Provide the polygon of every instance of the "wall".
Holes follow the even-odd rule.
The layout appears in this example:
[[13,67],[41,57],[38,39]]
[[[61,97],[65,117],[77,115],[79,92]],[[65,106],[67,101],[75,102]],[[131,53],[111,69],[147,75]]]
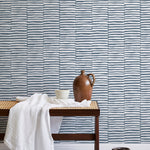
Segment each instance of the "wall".
[[[88,73],[94,73],[96,77],[96,82],[94,86],[92,100],[96,100],[101,108],[100,129],[100,142],[105,143],[109,142],[112,143],[116,142],[121,143],[150,143],[150,102],[149,98],[150,92],[150,11],[150,0],[1,0],[0,3],[0,100],[14,100],[16,96],[29,96],[36,92],[46,93],[50,96],[54,96],[54,90],[60,88],[67,89],[71,89],[70,97],[73,98],[72,85],[74,78],[80,74],[80,70],[83,69]],[[80,127],[87,132],[93,132],[93,118],[89,119],[74,117],[65,119],[61,131],[68,132],[68,130],[73,132],[80,131]]]

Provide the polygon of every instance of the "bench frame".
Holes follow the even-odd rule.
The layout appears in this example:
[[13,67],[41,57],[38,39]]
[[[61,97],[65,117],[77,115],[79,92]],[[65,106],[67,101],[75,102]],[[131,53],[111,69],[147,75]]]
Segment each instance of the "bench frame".
[[[95,117],[95,132],[92,134],[82,133],[78,134],[59,134],[61,133],[56,134],[52,134],[53,139],[56,140],[93,140],[95,141],[94,146],[94,150],[99,150],[99,122],[100,110],[96,101],[92,101],[91,106],[91,107],[81,107],[77,108],[73,107],[59,108],[53,108],[49,110],[50,115],[53,116],[91,116]],[[15,101],[5,101],[6,105],[6,108],[4,105],[4,109],[2,105],[3,105],[4,101],[0,101],[0,116],[7,116],[9,115],[9,111],[12,106],[8,107],[7,108],[7,103],[14,103],[14,106],[17,102]],[[0,133],[0,140],[3,140],[5,135],[5,133]],[[93,108],[92,106],[93,104],[94,106]]]

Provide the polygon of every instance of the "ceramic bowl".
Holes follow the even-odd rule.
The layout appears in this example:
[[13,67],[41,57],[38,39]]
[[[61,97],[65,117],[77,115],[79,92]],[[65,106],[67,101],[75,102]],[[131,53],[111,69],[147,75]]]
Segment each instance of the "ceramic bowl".
[[55,90],[56,98],[59,99],[68,99],[70,90]]

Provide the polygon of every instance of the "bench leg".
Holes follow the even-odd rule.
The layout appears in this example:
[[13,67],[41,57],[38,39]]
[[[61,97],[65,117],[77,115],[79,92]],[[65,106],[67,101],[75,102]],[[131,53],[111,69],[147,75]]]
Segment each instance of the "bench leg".
[[99,150],[99,116],[96,116],[95,119],[95,150]]

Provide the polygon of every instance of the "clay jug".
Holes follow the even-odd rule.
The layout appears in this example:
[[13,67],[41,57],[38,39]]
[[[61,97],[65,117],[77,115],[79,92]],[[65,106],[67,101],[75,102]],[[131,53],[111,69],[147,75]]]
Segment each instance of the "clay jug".
[[[73,83],[73,89],[75,101],[81,102],[81,101],[85,99],[90,100],[91,100],[92,93],[92,89],[95,82],[95,78],[94,74],[88,74],[86,75],[84,70],[81,70],[81,74],[75,78],[75,79]],[[92,81],[91,78],[89,76],[92,76]]]

